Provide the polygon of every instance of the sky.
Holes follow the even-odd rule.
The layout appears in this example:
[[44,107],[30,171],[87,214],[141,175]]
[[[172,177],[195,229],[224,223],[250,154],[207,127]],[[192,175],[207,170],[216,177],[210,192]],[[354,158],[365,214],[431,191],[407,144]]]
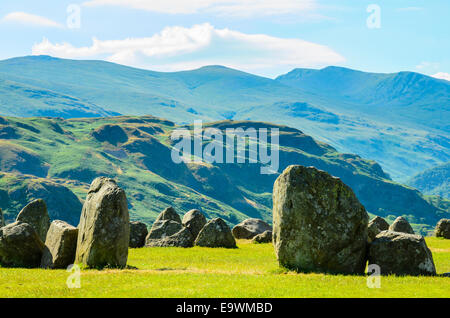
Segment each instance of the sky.
[[335,65],[371,72],[388,73],[402,71],[413,71],[450,80],[450,0],[201,0],[56,0],[2,0],[0,6],[0,59],[29,55],[49,55],[57,57],[75,59],[99,59],[131,66],[158,71],[175,71],[193,69],[207,65],[221,65],[272,78],[299,67],[318,68]]

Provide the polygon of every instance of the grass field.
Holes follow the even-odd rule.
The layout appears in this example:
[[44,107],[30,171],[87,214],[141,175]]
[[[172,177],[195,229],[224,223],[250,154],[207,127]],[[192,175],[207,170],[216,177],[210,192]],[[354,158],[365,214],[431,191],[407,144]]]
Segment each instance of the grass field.
[[[372,289],[367,287],[367,276],[326,275],[322,274],[301,274],[287,271],[279,267],[271,244],[252,244],[241,239],[238,243],[239,248],[234,250],[201,248],[197,247],[189,249],[177,248],[153,248],[131,249],[129,255],[129,269],[123,270],[108,269],[100,271],[96,270],[81,270],[81,289],[69,289],[66,285],[66,281],[70,274],[64,270],[20,269],[0,268],[0,297],[184,297],[371,297],[450,297],[450,277],[397,277],[393,276],[381,277],[381,289]],[[450,272],[450,241],[431,237],[425,240],[432,251],[438,274]]]

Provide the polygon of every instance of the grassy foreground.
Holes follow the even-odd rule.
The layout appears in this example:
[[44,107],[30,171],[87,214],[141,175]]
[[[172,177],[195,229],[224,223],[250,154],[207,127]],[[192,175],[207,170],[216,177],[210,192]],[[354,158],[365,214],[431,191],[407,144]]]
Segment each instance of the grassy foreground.
[[[0,268],[0,297],[184,297],[450,297],[450,277],[381,277],[381,289],[372,289],[367,287],[367,277],[317,274],[302,274],[290,272],[279,268],[272,245],[268,244],[255,245],[241,239],[238,243],[239,248],[234,250],[201,248],[197,247],[189,249],[177,248],[153,248],[131,249],[128,262],[130,269],[122,270],[109,269],[100,271],[96,270],[82,270],[81,275],[81,289],[69,289],[66,285],[66,281],[70,274],[64,270],[18,269]],[[429,237],[425,240],[432,251],[438,274],[450,272],[450,240]]]

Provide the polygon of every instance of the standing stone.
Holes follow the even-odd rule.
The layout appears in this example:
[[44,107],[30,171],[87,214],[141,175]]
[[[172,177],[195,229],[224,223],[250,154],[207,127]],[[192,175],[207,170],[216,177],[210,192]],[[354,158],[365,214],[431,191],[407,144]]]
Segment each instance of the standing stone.
[[375,264],[380,266],[381,274],[386,275],[392,274],[399,275],[435,275],[436,271],[431,251],[429,250],[423,237],[422,236],[398,232],[394,232],[390,231],[384,231],[377,235],[375,239],[370,245],[368,256],[369,264]]
[[0,228],[0,264],[5,267],[19,267],[32,268],[39,267],[43,251],[45,246],[32,226],[26,223],[16,222]]
[[134,222],[130,222],[130,238],[129,247],[132,248],[139,248],[144,246],[145,244],[145,240],[148,233],[147,225],[141,222],[135,221]]
[[20,222],[27,223],[33,227],[38,234],[41,240],[45,243],[47,232],[50,226],[50,220],[45,201],[41,199],[38,199],[33,201],[24,207],[18,215],[16,221]]
[[252,242],[255,243],[271,243],[272,241],[272,231],[266,231],[261,234],[259,234],[253,237]]
[[250,218],[243,221],[237,225],[233,227],[232,232],[233,236],[237,239],[251,239],[257,235],[265,232],[266,231],[272,231],[272,227],[268,224],[262,220],[254,218]]
[[378,216],[376,216],[369,222],[369,226],[372,224],[376,224],[378,228],[382,231],[388,230],[389,228],[389,224],[385,219]]
[[369,222],[368,227],[368,238],[367,242],[370,243],[374,240],[377,235],[382,232],[379,228],[377,223],[373,222]]
[[437,224],[435,229],[435,233],[436,237],[442,237],[448,239],[450,239],[450,219],[441,219]]
[[186,213],[183,218],[182,223],[183,226],[189,229],[194,239],[196,238],[198,234],[207,222],[205,217],[202,212],[196,209],[193,209]]
[[3,212],[1,208],[0,209],[0,228],[6,225],[5,222]]
[[368,215],[364,208],[358,200],[352,190],[339,179],[313,167],[305,167],[296,165],[287,167],[275,182],[273,194],[273,240],[279,263],[286,268],[303,271],[343,273],[348,274],[362,274],[365,268],[366,254]]
[[405,233],[410,234],[415,234],[414,231],[408,221],[404,218],[400,216],[400,217],[397,218],[389,228],[390,231],[397,232]]
[[89,267],[98,268],[107,266],[114,267],[125,267],[127,262],[129,241],[130,237],[129,216],[127,204],[126,194],[117,184],[115,180],[109,178],[101,177],[95,179],[92,183],[88,192],[86,200],[83,207],[79,227],[79,232],[77,244],[76,263],[81,263]]
[[229,227],[223,219],[219,218],[214,218],[206,223],[198,235],[195,241],[195,246],[208,247],[217,247],[232,248],[236,248],[236,242],[233,236]]
[[171,220],[180,223],[182,223],[180,217],[173,207],[169,207],[159,214],[159,215],[155,221],[156,222],[166,220]]
[[41,268],[55,268],[64,269],[74,263],[76,251],[78,233],[78,229],[63,221],[56,220],[51,223],[47,236],[41,262]]
[[184,227],[179,231],[171,236],[167,236],[159,239],[148,239],[146,242],[146,246],[151,247],[181,247],[185,248],[192,247],[194,243],[194,238],[191,233],[190,229]]
[[146,241],[145,246],[149,245],[150,240],[161,239],[168,237],[178,232],[183,228],[181,224],[172,220],[164,220],[160,221],[156,221],[152,226],[146,238]]

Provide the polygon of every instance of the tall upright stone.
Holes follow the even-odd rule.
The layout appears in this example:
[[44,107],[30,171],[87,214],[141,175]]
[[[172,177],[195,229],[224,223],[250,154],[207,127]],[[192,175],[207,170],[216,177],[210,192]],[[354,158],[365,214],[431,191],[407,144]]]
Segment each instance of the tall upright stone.
[[339,179],[313,167],[306,167],[295,165],[285,169],[275,182],[273,193],[273,240],[275,249],[280,265],[292,269],[301,271],[326,272],[350,274],[363,274],[365,269],[368,214],[351,189]]
[[50,219],[45,201],[41,199],[38,199],[31,202],[23,208],[17,216],[16,221],[30,224],[35,230],[39,236],[44,243],[46,239],[47,232],[50,226]]
[[182,220],[182,225],[187,228],[188,228],[194,238],[195,239],[201,230],[207,222],[206,218],[202,212],[200,210],[196,209],[192,209],[185,214]]
[[89,266],[87,267],[99,268],[107,266],[112,267],[125,267],[127,262],[130,234],[129,215],[125,191],[119,187],[114,179],[103,177],[99,177],[94,180],[91,185],[85,202],[82,211],[80,220],[76,256],[75,262]]

